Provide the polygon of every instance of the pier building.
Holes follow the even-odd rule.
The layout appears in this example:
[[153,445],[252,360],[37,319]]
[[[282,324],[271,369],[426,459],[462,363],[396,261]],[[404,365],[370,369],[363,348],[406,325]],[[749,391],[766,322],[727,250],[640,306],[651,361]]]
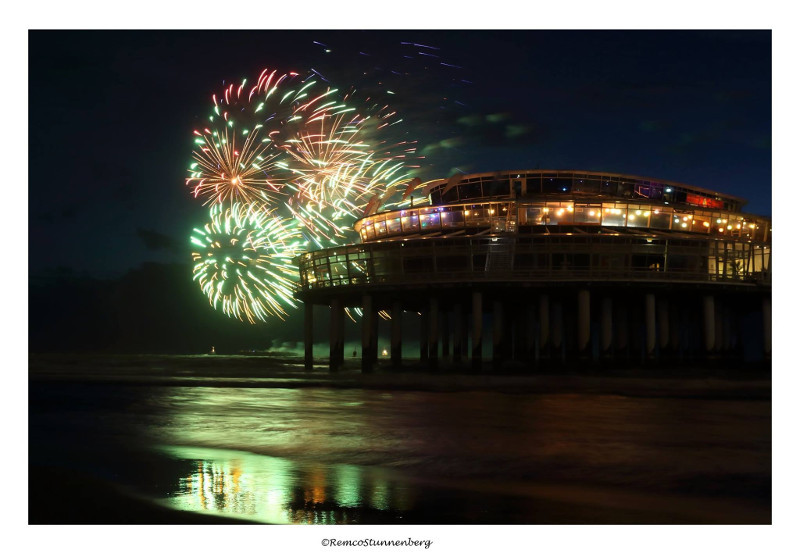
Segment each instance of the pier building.
[[430,183],[421,191],[424,199],[409,207],[372,213],[354,223],[361,242],[307,253],[299,257],[300,282],[296,295],[305,305],[306,367],[313,366],[313,305],[330,306],[330,366],[333,371],[344,362],[344,308],[361,308],[362,369],[370,372],[378,357],[377,330],[380,311],[391,318],[391,364],[401,365],[403,317],[415,316],[420,322],[420,360],[435,369],[443,358],[481,370],[485,342],[494,367],[516,364],[523,367],[566,362],[570,360],[637,362],[659,359],[691,361],[741,356],[745,342],[758,342],[761,356],[769,358],[771,347],[771,219],[745,213],[742,198],[691,185],[627,175],[584,171],[529,170],[459,175]]

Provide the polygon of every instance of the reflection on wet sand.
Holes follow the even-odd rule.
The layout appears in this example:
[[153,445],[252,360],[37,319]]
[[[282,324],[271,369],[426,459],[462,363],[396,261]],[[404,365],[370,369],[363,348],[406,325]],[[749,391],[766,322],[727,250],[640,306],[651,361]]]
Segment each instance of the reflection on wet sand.
[[389,522],[393,519],[401,520],[403,512],[410,511],[414,505],[413,491],[407,486],[392,484],[377,471],[349,465],[305,465],[274,457],[253,454],[244,452],[185,447],[163,447],[162,452],[177,459],[193,461],[194,472],[180,477],[177,492],[165,501],[172,508],[202,513],[247,518],[269,523],[334,524],[361,522],[367,520]]
[[[89,477],[105,479],[185,513],[215,514],[255,521],[286,523],[530,524],[684,523],[769,524],[771,499],[771,405],[760,384],[739,384],[739,396],[697,394],[697,381],[683,384],[684,395],[655,394],[658,381],[649,382],[651,396],[598,393],[541,393],[480,390],[445,392],[397,389],[170,386],[34,382],[31,388],[31,466],[48,467],[55,463]],[[82,503],[85,521],[111,520],[95,507],[95,497]],[[58,474],[40,487],[41,505],[50,504],[51,490],[59,487]],[[54,509],[44,520],[56,522],[65,518]],[[166,450],[152,451],[153,444],[171,446]],[[114,521],[128,520],[123,510]],[[748,399],[748,388],[760,393]],[[109,494],[105,503],[118,501]]]

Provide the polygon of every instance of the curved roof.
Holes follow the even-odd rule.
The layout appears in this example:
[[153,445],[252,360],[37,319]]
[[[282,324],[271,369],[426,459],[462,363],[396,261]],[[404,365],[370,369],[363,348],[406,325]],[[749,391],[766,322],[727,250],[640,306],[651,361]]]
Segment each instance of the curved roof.
[[[744,198],[692,185],[660,179],[615,173],[595,171],[541,169],[528,169],[454,175],[447,179],[440,179],[429,182],[422,194],[430,197],[434,205],[483,197],[508,197],[552,193],[589,194],[624,198],[663,199],[671,202],[725,208],[738,212],[748,202]],[[479,183],[485,187],[478,191],[474,186]]]

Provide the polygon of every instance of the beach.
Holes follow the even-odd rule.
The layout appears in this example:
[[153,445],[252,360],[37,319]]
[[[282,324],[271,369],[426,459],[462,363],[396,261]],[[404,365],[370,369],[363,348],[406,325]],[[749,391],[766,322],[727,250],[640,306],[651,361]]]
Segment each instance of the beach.
[[36,524],[193,524],[198,523],[355,524],[769,524],[771,520],[771,383],[768,373],[682,370],[505,374],[377,370],[364,376],[353,366],[331,375],[323,365],[304,372],[301,359],[288,356],[48,356],[30,357],[29,386],[29,522]]

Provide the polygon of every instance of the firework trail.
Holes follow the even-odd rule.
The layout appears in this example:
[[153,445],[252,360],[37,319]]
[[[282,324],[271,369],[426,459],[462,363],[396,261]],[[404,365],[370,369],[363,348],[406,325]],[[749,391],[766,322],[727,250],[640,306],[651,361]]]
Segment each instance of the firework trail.
[[295,225],[256,204],[247,205],[235,203],[230,208],[216,203],[210,210],[211,221],[202,229],[194,229],[190,240],[193,245],[194,277],[214,308],[221,308],[226,315],[253,323],[271,316],[283,319],[287,314],[285,307],[296,307],[292,296],[298,276],[294,258],[304,250],[304,244]]
[[271,316],[285,317],[287,308],[295,306],[292,296],[298,276],[292,258],[307,251],[359,240],[352,226],[358,218],[382,208],[395,208],[409,203],[408,186],[419,167],[416,142],[398,124],[403,121],[391,104],[394,91],[352,87],[343,92],[333,86],[327,76],[312,68],[307,75],[265,69],[254,83],[229,84],[221,93],[212,96],[212,109],[207,122],[194,131],[194,149],[186,183],[193,195],[211,209],[211,222],[202,230],[195,229],[191,241],[196,247],[194,277],[213,305],[230,316],[251,322]]
[[203,198],[205,205],[261,202],[269,206],[283,205],[287,215],[297,219],[311,241],[319,247],[335,244],[337,238],[346,237],[354,220],[362,215],[363,208],[374,198],[387,199],[398,191],[403,180],[410,178],[404,163],[406,156],[413,155],[414,146],[404,142],[392,146],[381,140],[368,142],[381,129],[394,123],[395,113],[387,106],[360,106],[360,111],[344,102],[348,99],[313,75],[302,80],[297,73],[280,74],[265,69],[254,86],[246,88],[246,80],[239,86],[229,85],[221,95],[212,97],[214,103],[208,126],[194,132],[195,149],[186,184],[191,187],[194,197]]

